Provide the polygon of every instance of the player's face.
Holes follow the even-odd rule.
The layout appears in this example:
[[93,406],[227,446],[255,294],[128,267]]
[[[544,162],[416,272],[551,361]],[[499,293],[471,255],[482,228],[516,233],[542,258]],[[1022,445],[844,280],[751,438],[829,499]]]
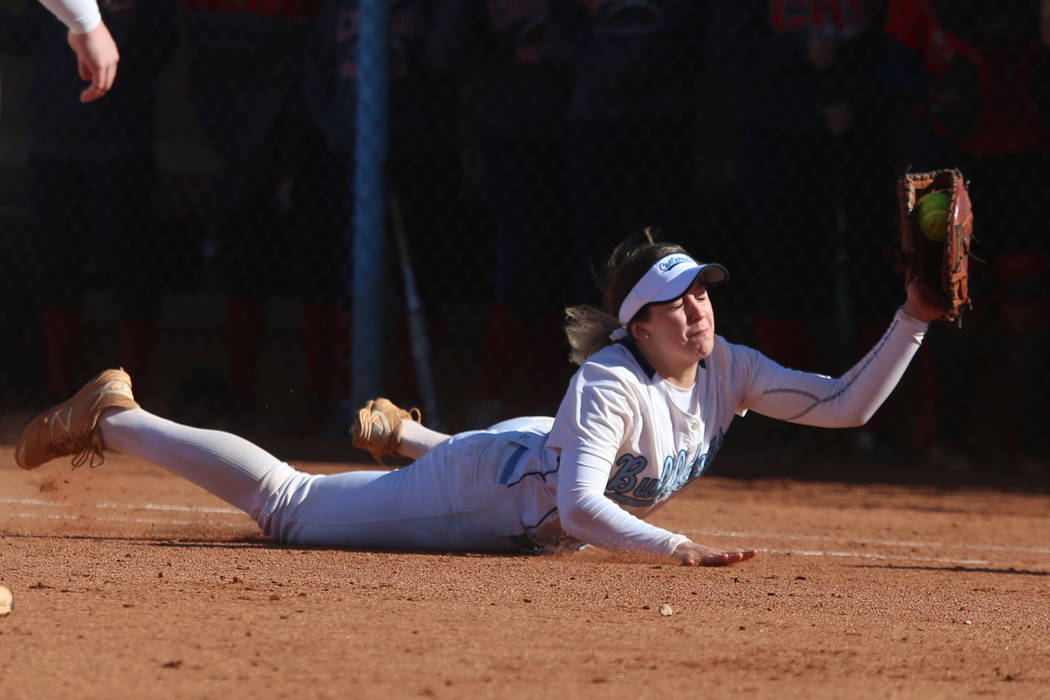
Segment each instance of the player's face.
[[705,286],[698,280],[683,297],[673,302],[651,306],[648,321],[644,323],[650,335],[650,340],[661,354],[687,364],[696,362],[708,356],[713,351],[715,327],[713,309]]

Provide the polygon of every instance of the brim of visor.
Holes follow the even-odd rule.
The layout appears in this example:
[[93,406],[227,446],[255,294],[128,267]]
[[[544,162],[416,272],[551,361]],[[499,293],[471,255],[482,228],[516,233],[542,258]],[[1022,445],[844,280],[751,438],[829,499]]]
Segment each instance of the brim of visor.
[[729,277],[728,270],[720,264],[716,263],[701,264],[698,270],[686,272],[670,282],[662,291],[661,298],[654,300],[645,305],[663,304],[675,301],[684,296],[698,279],[708,288],[728,281]]

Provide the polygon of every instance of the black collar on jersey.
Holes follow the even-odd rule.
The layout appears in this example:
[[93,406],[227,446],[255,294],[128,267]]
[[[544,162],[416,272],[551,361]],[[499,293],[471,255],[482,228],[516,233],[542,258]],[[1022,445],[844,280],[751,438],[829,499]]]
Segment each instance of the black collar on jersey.
[[[615,343],[624,346],[632,355],[643,371],[650,380],[654,379],[657,375],[656,371],[641,352],[633,338],[627,338],[615,341]],[[698,366],[702,369],[706,369],[706,363],[705,359],[699,359]]]

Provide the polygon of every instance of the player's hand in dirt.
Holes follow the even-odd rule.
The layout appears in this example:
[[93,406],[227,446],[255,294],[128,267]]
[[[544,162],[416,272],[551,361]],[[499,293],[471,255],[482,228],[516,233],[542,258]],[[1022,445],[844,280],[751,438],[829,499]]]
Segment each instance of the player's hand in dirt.
[[699,545],[689,540],[677,546],[672,556],[684,566],[722,566],[746,560],[755,556],[756,550],[725,550]]
[[909,315],[920,320],[928,323],[941,317],[944,313],[944,309],[930,303],[924,299],[915,280],[913,280],[908,284],[907,291],[907,298],[902,309]]

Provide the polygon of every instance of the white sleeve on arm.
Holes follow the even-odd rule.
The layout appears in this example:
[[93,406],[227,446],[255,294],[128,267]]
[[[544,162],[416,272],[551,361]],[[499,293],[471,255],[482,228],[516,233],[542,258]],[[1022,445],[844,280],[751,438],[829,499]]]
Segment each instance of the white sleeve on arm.
[[96,28],[101,23],[101,16],[96,0],[39,0],[40,4],[47,8],[52,14],[64,24],[75,34],[85,34]]
[[678,546],[689,539],[648,523],[621,508],[603,493],[609,478],[611,465],[601,458],[575,449],[561,451],[557,496],[557,506],[562,529],[571,536],[607,550],[648,552],[670,556]]
[[756,394],[745,400],[744,407],[766,416],[797,423],[821,427],[854,427],[866,423],[894,389],[923,340],[928,325],[899,309],[888,329],[872,350],[843,376],[834,379],[821,375],[785,369],[769,360],[760,370],[765,374],[756,380]]

